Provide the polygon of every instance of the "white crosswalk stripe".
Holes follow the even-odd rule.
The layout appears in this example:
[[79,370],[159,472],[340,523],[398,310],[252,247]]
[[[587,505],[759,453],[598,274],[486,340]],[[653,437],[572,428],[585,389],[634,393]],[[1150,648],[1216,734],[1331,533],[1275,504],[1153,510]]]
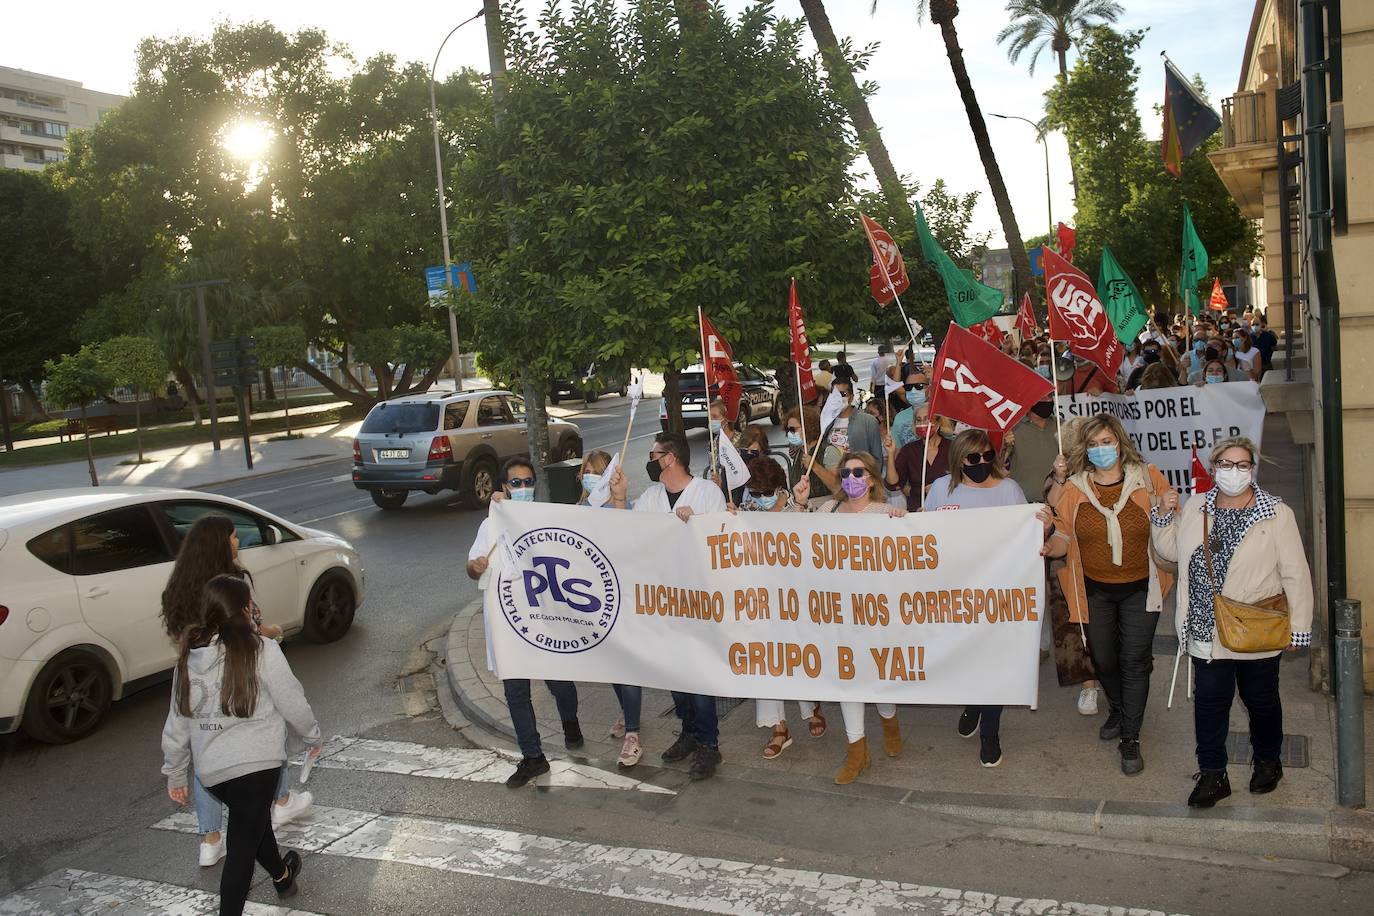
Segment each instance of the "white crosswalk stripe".
[[[219,896],[214,893],[148,880],[68,868],[54,872],[18,891],[0,899],[0,915],[67,916],[115,912],[125,916],[208,916],[219,911]],[[244,911],[247,916],[315,916],[309,911],[248,901]]]

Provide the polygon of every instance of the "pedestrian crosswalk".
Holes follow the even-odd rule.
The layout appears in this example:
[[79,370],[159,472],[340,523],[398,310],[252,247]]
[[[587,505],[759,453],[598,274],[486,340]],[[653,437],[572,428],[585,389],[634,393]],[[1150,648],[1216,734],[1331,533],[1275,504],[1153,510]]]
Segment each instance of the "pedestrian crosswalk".
[[[432,871],[588,895],[585,911],[595,911],[611,901],[744,916],[780,913],[854,914],[1038,914],[1042,916],[1085,916],[1113,911],[1152,916],[1155,911],[1036,899],[1022,899],[968,890],[884,880],[678,852],[670,849],[598,844],[570,838],[489,827],[448,818],[348,809],[317,804],[303,818],[275,830],[280,844],[307,854],[421,868]],[[215,912],[215,894],[138,878],[67,868],[55,872],[0,900],[0,915],[72,913],[200,914]],[[483,752],[353,738],[331,739],[318,767],[423,777],[491,782],[508,771],[509,762]],[[563,769],[564,777],[578,780],[576,791],[591,787],[666,792],[615,773],[581,770]],[[183,810],[150,825],[154,829],[196,835],[195,815]],[[250,903],[249,913],[286,916],[311,912]],[[304,886],[300,903],[309,907],[309,885]]]

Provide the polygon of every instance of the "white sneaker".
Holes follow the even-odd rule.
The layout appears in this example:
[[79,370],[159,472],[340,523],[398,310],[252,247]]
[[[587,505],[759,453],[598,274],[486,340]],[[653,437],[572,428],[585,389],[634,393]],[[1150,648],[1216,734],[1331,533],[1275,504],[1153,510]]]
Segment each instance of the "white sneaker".
[[204,867],[212,867],[224,858],[226,851],[225,835],[221,832],[221,839],[215,843],[209,843],[203,840],[199,846],[199,866]]
[[619,739],[624,737],[626,733],[624,716],[622,715],[617,720],[611,728],[608,736]]
[[635,766],[641,759],[642,751],[638,733],[626,733],[617,763],[620,768],[629,768]]
[[313,794],[307,791],[294,791],[289,794],[288,802],[284,805],[278,804],[274,801],[272,808],[272,823],[274,828],[279,827],[297,818],[309,810],[313,802]]
[[1097,688],[1085,688],[1081,690],[1077,703],[1077,709],[1079,714],[1085,716],[1094,716],[1098,714],[1098,692]]

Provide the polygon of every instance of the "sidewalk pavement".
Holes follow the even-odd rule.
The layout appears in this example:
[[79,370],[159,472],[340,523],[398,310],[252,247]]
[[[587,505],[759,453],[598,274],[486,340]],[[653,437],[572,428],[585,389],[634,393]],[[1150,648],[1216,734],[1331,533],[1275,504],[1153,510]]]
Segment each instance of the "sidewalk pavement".
[[[304,437],[289,440],[269,441],[272,437],[284,434],[279,431],[252,437],[251,443],[254,466],[250,471],[245,464],[242,437],[222,437],[222,449],[216,453],[211,443],[197,443],[146,452],[144,456],[154,461],[140,465],[121,465],[130,455],[105,456],[94,461],[101,485],[133,485],[181,488],[196,488],[308,466],[351,456],[351,442],[361,421],[343,423],[297,430]],[[87,461],[82,460],[0,471],[0,497],[57,488],[88,487],[90,483]]]

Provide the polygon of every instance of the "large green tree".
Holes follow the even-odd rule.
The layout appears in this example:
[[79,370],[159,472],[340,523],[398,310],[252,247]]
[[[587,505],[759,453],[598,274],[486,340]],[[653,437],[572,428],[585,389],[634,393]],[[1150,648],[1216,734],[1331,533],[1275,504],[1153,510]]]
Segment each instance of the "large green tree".
[[155,394],[165,380],[168,372],[168,364],[156,341],[150,338],[122,335],[103,342],[98,349],[98,354],[115,386],[131,388],[134,395],[136,438],[139,464],[144,463],[144,453],[142,440],[141,411],[142,395]]
[[1217,134],[1185,161],[1181,180],[1168,176],[1161,164],[1158,141],[1146,140],[1135,103],[1139,70],[1133,58],[1145,33],[1137,31],[1118,33],[1104,27],[1089,30],[1082,41],[1078,60],[1066,79],[1047,93],[1049,118],[1065,132],[1079,181],[1076,222],[1078,246],[1075,262],[1091,276],[1097,277],[1101,247],[1107,245],[1153,307],[1177,300],[1183,203],[1190,203],[1198,231],[1211,257],[1213,275],[1228,278],[1238,269],[1248,270],[1259,247],[1255,226],[1243,217],[1204,153],[1221,143]]
[[99,482],[91,450],[87,411],[88,404],[109,393],[116,383],[107,365],[96,348],[89,345],[72,354],[65,355],[58,360],[47,360],[44,369],[47,383],[45,393],[48,398],[65,408],[78,408],[82,427],[91,486],[98,486]]

